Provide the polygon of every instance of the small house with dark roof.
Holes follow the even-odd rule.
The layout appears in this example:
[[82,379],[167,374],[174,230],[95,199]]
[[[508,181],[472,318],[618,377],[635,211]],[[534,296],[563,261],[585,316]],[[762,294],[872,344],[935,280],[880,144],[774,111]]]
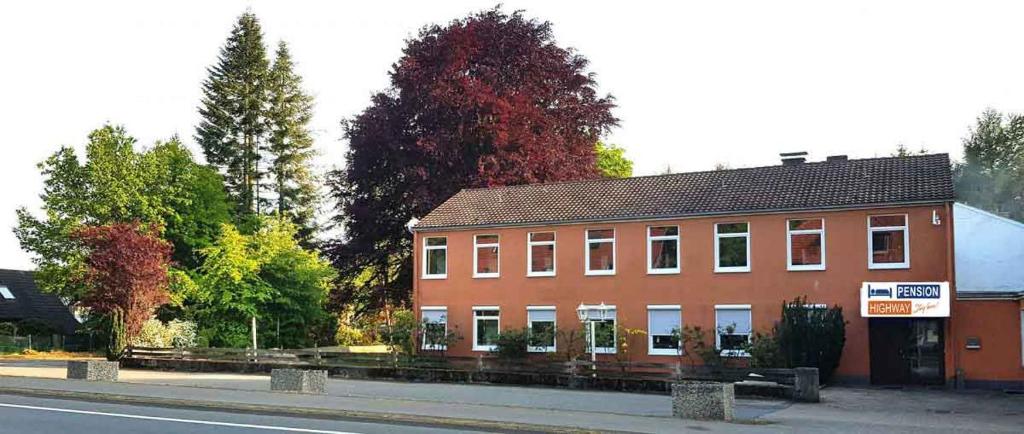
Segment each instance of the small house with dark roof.
[[[999,348],[967,348],[958,318],[968,301],[955,297],[952,172],[949,157],[944,154],[858,159],[835,156],[819,162],[807,162],[804,154],[786,154],[781,165],[616,179],[607,179],[461,190],[414,224],[414,307],[428,332],[419,337],[422,351],[446,349],[450,355],[484,355],[495,347],[495,336],[503,330],[525,328],[543,338],[529,347],[536,356],[564,350],[565,343],[554,330],[581,329],[587,338],[586,349],[600,359],[611,359],[621,350],[618,335],[623,327],[643,330],[645,335],[628,337],[633,361],[676,363],[681,350],[672,330],[699,325],[722,356],[746,360],[746,345],[755,332],[767,333],[779,319],[782,302],[805,296],[809,307],[841,305],[847,320],[845,348],[835,377],[841,381],[869,384],[942,384],[965,378],[980,386],[1024,380],[1020,342],[1000,341]],[[1005,315],[972,326],[973,333],[1019,332],[1018,316]],[[965,350],[987,361],[983,364],[960,365]],[[466,339],[449,342],[435,339],[454,329]]]
[[17,270],[0,269],[0,323],[17,323],[28,320],[33,320],[50,326],[56,334],[62,334],[69,335],[74,333],[79,323],[66,305],[56,295],[42,293],[37,286],[34,279],[34,272]]

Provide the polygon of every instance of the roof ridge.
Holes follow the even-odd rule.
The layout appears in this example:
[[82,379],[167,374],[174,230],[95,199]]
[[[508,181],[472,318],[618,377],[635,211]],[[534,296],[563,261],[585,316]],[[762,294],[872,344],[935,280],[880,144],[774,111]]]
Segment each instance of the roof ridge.
[[715,169],[674,173],[633,176],[625,178],[602,178],[531,183],[518,184],[487,187],[477,187],[463,188],[459,192],[467,192],[483,190],[487,191],[556,185],[593,183],[606,182],[612,183],[630,180],[650,178],[672,177],[710,173],[734,172],[775,168],[801,167],[823,165],[843,165],[858,162],[881,160],[914,159],[943,156],[948,157],[948,153],[931,153],[900,156],[870,157],[866,158],[850,159],[839,161],[821,161],[807,162],[791,165],[778,164],[724,169]]

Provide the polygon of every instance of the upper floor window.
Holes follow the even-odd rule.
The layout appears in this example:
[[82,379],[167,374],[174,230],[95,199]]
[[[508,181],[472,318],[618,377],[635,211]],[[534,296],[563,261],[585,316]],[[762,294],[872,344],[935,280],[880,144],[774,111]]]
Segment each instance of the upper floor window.
[[555,268],[555,243],[556,237],[554,232],[535,232],[528,234],[527,269],[527,276],[554,276],[556,271]]
[[613,229],[586,230],[586,241],[587,247],[585,251],[586,270],[585,274],[590,275],[611,275],[615,274],[615,233]]
[[750,243],[749,222],[741,223],[721,223],[715,224],[715,272],[750,272]]
[[652,226],[647,228],[647,245],[648,274],[656,274],[677,273],[680,271],[679,226],[666,226],[656,227]]
[[447,241],[446,237],[424,237],[423,279],[442,279],[447,277]]
[[878,269],[909,268],[909,231],[906,214],[892,215],[868,216],[869,268]]
[[793,219],[787,221],[788,236],[787,241],[787,269],[792,271],[809,270],[825,270],[825,236],[823,219]]
[[499,235],[474,235],[474,264],[475,264],[473,277],[480,278],[493,278],[499,276]]

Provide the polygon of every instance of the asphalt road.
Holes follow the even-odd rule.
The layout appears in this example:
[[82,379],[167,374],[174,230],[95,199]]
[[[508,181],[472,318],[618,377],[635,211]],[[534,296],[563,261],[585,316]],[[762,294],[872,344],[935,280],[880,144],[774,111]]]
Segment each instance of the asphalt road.
[[288,433],[344,434],[355,433],[367,434],[380,433],[446,433],[469,432],[436,427],[425,427],[354,421],[310,419],[237,413],[99,403],[70,400],[46,399],[7,395],[0,395],[0,433],[17,433],[130,434],[185,433],[193,434]]

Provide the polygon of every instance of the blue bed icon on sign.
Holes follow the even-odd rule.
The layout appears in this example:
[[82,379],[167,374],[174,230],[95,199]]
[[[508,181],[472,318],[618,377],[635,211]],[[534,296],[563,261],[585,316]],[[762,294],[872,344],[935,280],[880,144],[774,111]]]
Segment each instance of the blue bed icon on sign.
[[892,297],[892,293],[890,288],[886,287],[871,287],[869,284],[868,289],[868,298],[874,298],[879,297],[890,298]]

